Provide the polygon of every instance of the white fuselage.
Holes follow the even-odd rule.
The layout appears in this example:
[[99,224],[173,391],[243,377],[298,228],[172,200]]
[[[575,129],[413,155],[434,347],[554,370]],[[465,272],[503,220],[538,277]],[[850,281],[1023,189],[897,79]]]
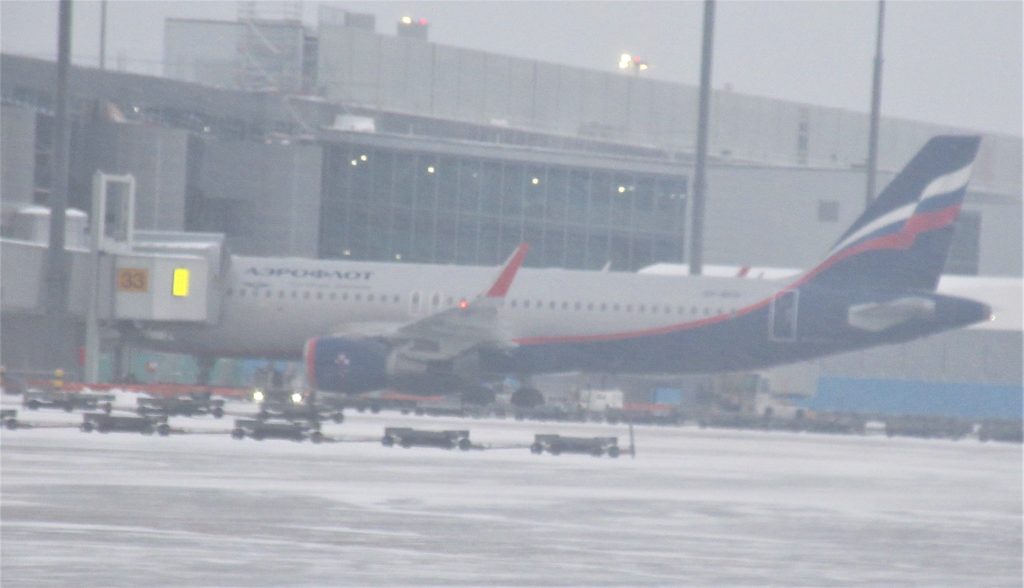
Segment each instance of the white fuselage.
[[[179,327],[171,330],[175,347],[183,352],[230,356],[294,358],[300,356],[304,342],[311,337],[342,333],[372,334],[399,326],[466,301],[470,302],[496,278],[499,268],[485,267],[232,256],[225,283],[219,325],[198,327]],[[754,279],[643,275],[633,273],[524,268],[518,273],[501,308],[502,329],[511,340],[634,332],[697,321],[730,313],[767,298],[784,286],[782,282]]]

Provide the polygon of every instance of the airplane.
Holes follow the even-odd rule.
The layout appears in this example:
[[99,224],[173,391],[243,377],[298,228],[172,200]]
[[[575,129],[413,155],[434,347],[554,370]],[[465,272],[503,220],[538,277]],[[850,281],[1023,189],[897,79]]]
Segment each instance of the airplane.
[[510,375],[528,379],[531,375],[577,371],[616,374],[689,374],[760,369],[874,346],[898,343],[992,319],[991,307],[980,302],[935,292],[981,138],[949,135],[932,138],[835,243],[822,262],[798,276],[780,280],[727,277],[647,275],[621,272],[520,268],[529,249],[522,243],[501,268],[233,256],[219,324],[214,327],[181,327],[150,334],[150,343],[218,356],[303,358],[308,386],[319,392],[355,394],[386,388],[423,393],[471,387]]

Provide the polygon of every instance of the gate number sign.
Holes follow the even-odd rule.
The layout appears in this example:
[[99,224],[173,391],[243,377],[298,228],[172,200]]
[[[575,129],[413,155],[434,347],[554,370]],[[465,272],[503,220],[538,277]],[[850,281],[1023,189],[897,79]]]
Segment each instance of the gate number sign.
[[117,272],[117,290],[123,292],[148,292],[148,270],[144,269],[128,268],[120,268]]

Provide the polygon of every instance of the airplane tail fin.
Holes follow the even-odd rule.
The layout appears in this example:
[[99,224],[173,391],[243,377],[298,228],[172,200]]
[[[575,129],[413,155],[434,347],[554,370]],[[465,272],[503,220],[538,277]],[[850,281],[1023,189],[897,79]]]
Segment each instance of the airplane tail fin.
[[838,239],[825,260],[806,275],[803,280],[834,287],[867,286],[884,289],[914,289],[934,291],[948,255],[953,233],[953,225],[959,214],[980,140],[979,136],[939,136],[931,139],[889,184],[849,229]]

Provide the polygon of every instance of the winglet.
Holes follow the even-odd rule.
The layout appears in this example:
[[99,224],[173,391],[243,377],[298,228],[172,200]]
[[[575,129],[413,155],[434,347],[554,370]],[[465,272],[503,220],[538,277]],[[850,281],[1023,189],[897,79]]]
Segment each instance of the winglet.
[[528,244],[524,242],[520,244],[506,262],[500,274],[497,279],[486,293],[485,296],[489,298],[504,298],[510,288],[514,278],[518,270],[522,264],[529,248]]

